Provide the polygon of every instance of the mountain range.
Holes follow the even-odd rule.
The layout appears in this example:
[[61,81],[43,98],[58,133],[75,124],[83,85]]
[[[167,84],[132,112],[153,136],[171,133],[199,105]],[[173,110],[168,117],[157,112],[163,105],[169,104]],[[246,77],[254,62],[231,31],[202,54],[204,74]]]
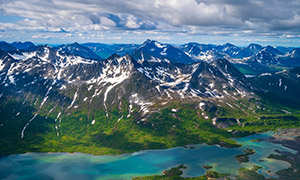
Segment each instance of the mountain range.
[[[217,143],[224,146],[233,146],[237,145],[228,137],[246,132],[246,130],[233,133],[216,125],[228,117],[236,125],[247,124],[249,119],[259,118],[263,115],[282,114],[291,114],[298,111],[297,107],[300,102],[295,94],[299,88],[300,71],[296,66],[300,65],[299,49],[296,48],[286,54],[271,46],[263,47],[257,44],[251,44],[244,49],[228,43],[223,45],[208,45],[193,43],[177,46],[166,44],[151,40],[146,40],[142,45],[107,45],[95,43],[80,44],[76,43],[54,47],[43,45],[36,46],[29,42],[0,43],[0,131],[1,143],[0,154],[6,154],[33,151],[47,152],[51,151],[90,152],[97,154],[105,154],[129,152],[139,149],[159,148],[203,142],[213,144]],[[100,57],[99,53],[103,55],[112,53],[108,58]],[[274,102],[274,96],[282,99]]]

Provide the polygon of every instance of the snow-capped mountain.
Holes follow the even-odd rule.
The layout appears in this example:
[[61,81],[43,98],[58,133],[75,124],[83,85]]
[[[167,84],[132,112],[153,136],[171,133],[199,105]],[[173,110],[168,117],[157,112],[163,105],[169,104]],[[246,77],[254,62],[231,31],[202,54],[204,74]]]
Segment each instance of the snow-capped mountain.
[[76,43],[66,45],[62,45],[58,47],[60,51],[66,52],[67,53],[72,54],[83,57],[84,58],[97,60],[101,60],[101,58],[90,49],[75,42]]
[[143,56],[147,56],[147,54],[148,54],[156,58],[163,59],[167,59],[174,63],[177,63],[190,64],[194,62],[189,56],[179,49],[173,46],[166,44],[162,44],[156,41],[150,40],[149,39],[142,44],[142,45],[137,48],[136,48],[135,52],[140,51],[138,52],[142,52]]
[[295,48],[292,52],[288,54],[290,57],[291,58],[300,58],[300,48]]
[[228,43],[225,43],[227,44],[216,46],[215,48],[216,52],[219,52],[224,53],[230,56],[231,57],[235,57],[241,50],[242,49],[232,44]]
[[261,51],[264,48],[261,45],[252,43],[253,44],[250,44],[246,47],[245,48],[241,48],[241,50],[236,53],[233,57],[236,58],[241,58],[241,59],[253,56],[254,55]]
[[216,59],[224,58],[229,60],[232,59],[241,59],[245,58],[250,57],[257,53],[263,49],[260,45],[256,44],[251,44],[248,46],[244,48],[238,47],[232,44],[228,43],[227,43],[223,45],[217,45],[219,46],[208,44],[189,43],[179,47],[182,50],[189,56],[195,60],[199,60],[210,61]]
[[[47,107],[51,106],[57,108],[56,128],[58,135],[60,126],[59,118],[65,114],[88,107],[88,112],[97,111],[103,111],[108,121],[113,117],[112,107],[124,108],[128,110],[127,118],[131,116],[133,112],[141,118],[145,118],[152,113],[157,111],[157,105],[164,104],[175,101],[197,101],[201,102],[205,97],[213,101],[219,101],[224,103],[224,99],[229,99],[234,100],[240,98],[247,98],[253,96],[254,89],[249,81],[225,59],[213,61],[211,64],[203,61],[191,64],[186,64],[175,62],[169,59],[160,59],[151,55],[147,58],[143,57],[143,52],[138,48],[134,54],[141,54],[140,58],[134,59],[129,55],[121,56],[113,55],[102,61],[97,61],[83,58],[79,56],[67,53],[62,49],[58,49],[47,46],[40,46],[34,51],[15,54],[3,51],[0,52],[0,91],[1,97],[7,100],[11,97],[17,97],[29,102],[34,101],[31,106],[35,107],[35,114],[22,125],[24,126],[20,130],[20,138],[26,137],[26,130],[39,114],[46,111]],[[167,48],[156,44],[157,48]],[[50,109],[48,114],[54,111]],[[121,116],[118,121],[125,117]],[[232,107],[229,103],[227,106]]]
[[[268,102],[269,92],[273,95],[288,93],[285,100],[294,103],[296,98],[295,91],[299,91],[298,83],[299,75],[298,70],[283,72],[272,74],[271,86],[264,79],[270,75],[265,74],[247,79],[230,61],[239,62],[225,53],[233,52],[237,48],[227,43],[229,49],[221,48],[216,52],[216,46],[192,43],[182,46],[172,46],[149,40],[129,54],[122,56],[114,54],[100,61],[78,54],[83,48],[76,44],[55,48],[47,45],[33,46],[25,50],[0,51],[0,132],[2,144],[8,144],[8,148],[2,147],[0,154],[33,151],[52,151],[46,148],[56,148],[59,152],[63,146],[72,152],[84,152],[85,148],[95,147],[99,149],[123,153],[116,142],[125,144],[127,151],[145,148],[161,148],[161,144],[156,142],[157,138],[167,137],[175,140],[171,147],[188,143],[197,143],[201,140],[197,134],[204,129],[211,129],[205,133],[218,132],[231,134],[232,132],[222,129],[218,129],[218,118],[230,118],[242,125],[243,117],[259,119],[261,111],[274,111],[284,113],[289,113],[289,109],[275,107]],[[280,56],[272,54],[265,49],[261,49],[257,54],[241,59],[241,64],[258,72],[266,72],[256,67],[267,67],[267,63],[274,63],[250,59],[256,57],[267,58],[269,53],[275,57]],[[215,57],[208,60],[194,58],[205,51],[214,53]],[[91,143],[80,147],[84,149],[73,148],[79,144],[87,142]],[[142,136],[151,137],[141,142],[146,144],[141,145],[139,141]],[[210,143],[214,140],[215,134],[211,134],[213,138],[204,142]],[[297,49],[289,56],[297,57]],[[178,137],[187,137],[181,142],[177,141]],[[219,59],[217,55],[230,59]]]
[[152,40],[147,40],[142,45],[138,46],[134,44],[120,45],[116,44],[110,45],[98,43],[87,43],[83,45],[89,48],[96,53],[104,57],[107,57],[112,54],[115,53],[122,56],[126,54],[126,53],[131,54],[134,59],[140,59],[155,58],[169,60],[173,62],[185,63],[188,64],[201,61],[210,62],[217,59],[226,59],[242,70],[246,72],[258,74],[256,73],[270,72],[276,70],[271,67],[274,66],[293,66],[299,64],[297,58],[290,57],[291,52],[283,54],[280,49],[286,52],[291,48],[280,47],[276,48],[269,46],[264,47],[258,44],[251,43],[246,47],[239,47],[229,43],[221,45],[205,44],[201,44],[194,42],[188,43],[188,44],[172,46],[167,44],[163,44]]
[[279,56],[283,59],[282,61],[284,64],[292,67],[296,66],[300,66],[300,48],[295,48],[294,50],[289,53],[286,54],[282,56]]
[[259,61],[264,61],[269,64],[273,63],[278,64],[279,55],[284,55],[279,50],[271,46],[262,47],[261,45],[257,44],[251,44],[244,48],[235,46],[235,45],[228,43],[221,45],[216,46],[216,45],[192,43],[189,43],[178,47],[182,50],[195,61],[202,60],[209,62],[210,61],[216,59],[224,58],[229,60],[233,63],[247,63],[247,60],[251,59],[255,59]]
[[[28,83],[29,76],[38,77],[43,80],[48,80],[53,82],[63,90],[72,84],[84,84],[97,83],[99,86],[103,82],[109,83],[110,81],[114,82],[126,77],[134,71],[150,81],[156,84],[155,88],[159,92],[166,90],[183,90],[189,96],[194,96],[193,92],[199,92],[198,96],[213,97],[215,93],[221,96],[226,96],[222,89],[227,90],[232,87],[236,88],[237,85],[242,88],[238,91],[244,91],[249,90],[250,86],[244,77],[241,73],[237,74],[238,71],[226,60],[215,60],[211,64],[204,62],[195,63],[191,65],[174,63],[168,59],[160,59],[153,56],[144,57],[139,49],[134,53],[138,58],[137,54],[141,53],[140,58],[133,59],[128,55],[121,57],[117,55],[113,55],[105,60],[100,62],[84,58],[67,53],[62,49],[57,49],[47,46],[40,46],[36,51],[28,52],[24,52],[21,54],[11,54],[1,50],[1,79],[4,87],[14,87],[21,83],[21,88]],[[203,90],[195,89],[191,89],[192,85],[193,77],[201,81],[199,88]],[[174,91],[173,93],[181,96],[183,94]],[[221,85],[221,89],[216,89],[216,85]],[[221,64],[225,64],[223,67]]]
[[281,65],[282,63],[280,57],[276,56],[276,54],[270,53],[270,49],[266,48],[265,48],[259,52],[252,57],[252,60],[261,63],[259,64],[268,65]]
[[179,48],[183,51],[190,57],[195,61],[204,61],[209,62],[216,59],[225,58],[229,57],[228,55],[224,53],[220,53],[215,50],[216,47],[217,46],[208,44],[209,45],[203,44],[193,43],[189,43],[182,46],[179,46]]

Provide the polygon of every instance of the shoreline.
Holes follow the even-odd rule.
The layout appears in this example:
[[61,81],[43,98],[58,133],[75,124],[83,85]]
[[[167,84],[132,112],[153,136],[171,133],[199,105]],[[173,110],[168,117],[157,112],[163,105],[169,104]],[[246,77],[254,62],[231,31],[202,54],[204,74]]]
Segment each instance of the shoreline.
[[[51,151],[47,152],[37,151],[30,151],[23,153],[15,153],[4,155],[0,155],[0,159],[4,157],[7,157],[11,155],[24,155],[32,153],[41,153],[52,154],[56,153],[69,154],[77,154],[75,153],[82,154],[86,154],[94,156],[123,156],[127,154],[142,153],[145,151],[155,151],[171,149],[180,148],[192,149],[196,146],[198,145],[217,146],[221,148],[238,148],[243,146],[237,142],[237,145],[239,146],[233,146],[227,145],[222,142],[215,144],[200,143],[196,144],[188,144],[180,146],[169,147],[165,148],[149,149],[142,149],[137,151],[121,153],[103,154],[88,153],[77,151],[79,152],[75,152],[63,151],[65,152],[57,151]],[[239,137],[235,137],[229,139],[236,141],[236,139],[253,136],[261,134],[269,133],[272,132],[273,135],[274,131],[265,131],[267,132],[255,132],[252,134],[247,135]]]
[[[239,143],[247,146],[240,148],[233,148],[222,147],[218,144],[212,145],[208,145],[203,143],[199,144],[190,144],[187,146],[180,146],[164,149],[150,149],[142,150],[131,153],[125,153],[117,155],[100,155],[100,156],[92,154],[77,152],[45,152],[47,153],[39,152],[29,152],[22,154],[10,154],[15,157],[7,158],[2,162],[11,161],[18,161],[23,158],[22,155],[24,155],[26,159],[46,160],[46,162],[54,163],[67,162],[73,162],[75,159],[80,164],[82,160],[86,159],[90,162],[97,164],[102,164],[105,166],[106,163],[117,163],[110,168],[121,168],[117,165],[127,159],[130,163],[134,159],[139,165],[140,163],[135,160],[155,155],[155,157],[160,158],[167,155],[176,159],[175,164],[169,163],[169,160],[165,160],[158,162],[169,166],[163,166],[162,171],[167,170],[183,163],[189,170],[187,172],[195,168],[187,157],[196,153],[200,164],[208,164],[215,168],[207,170],[201,171],[194,172],[194,175],[187,175],[184,169],[182,173],[182,178],[191,178],[204,175],[209,170],[216,173],[230,173],[229,177],[233,177],[237,176],[242,166],[240,165],[234,165],[234,169],[230,170],[223,165],[227,162],[233,163],[237,161],[233,157],[241,152],[249,145],[247,145],[251,140],[259,138],[264,138],[270,137],[270,133],[265,134],[264,133],[260,133],[241,138]],[[257,173],[257,175],[266,175],[264,171],[263,173],[258,169],[246,169],[242,169],[243,173]],[[275,172],[288,168],[288,166],[282,166],[281,168],[272,170],[272,176],[276,176]],[[175,156],[171,154],[181,152],[185,152],[183,156]],[[116,170],[112,170],[111,175],[113,175],[113,172],[123,174],[124,172]],[[263,168],[265,163],[254,163]],[[216,158],[227,158],[228,161],[222,161],[217,159]],[[286,149],[278,147],[278,150],[284,151]],[[256,162],[256,158],[251,160],[250,158],[251,163]],[[137,171],[136,174],[143,173],[143,171]],[[213,148],[215,153],[209,153]],[[257,158],[267,158],[265,155]],[[222,164],[214,166],[215,162]],[[260,142],[255,142],[251,147],[256,146],[255,144]],[[268,155],[273,152],[265,151]],[[217,152],[224,152],[222,155],[220,153],[214,154]],[[98,172],[103,172],[99,168]],[[147,164],[153,166],[153,163]],[[121,170],[126,167],[122,166]],[[150,163],[153,159],[149,159]],[[78,165],[74,164],[75,168]],[[229,154],[225,153],[229,151]]]

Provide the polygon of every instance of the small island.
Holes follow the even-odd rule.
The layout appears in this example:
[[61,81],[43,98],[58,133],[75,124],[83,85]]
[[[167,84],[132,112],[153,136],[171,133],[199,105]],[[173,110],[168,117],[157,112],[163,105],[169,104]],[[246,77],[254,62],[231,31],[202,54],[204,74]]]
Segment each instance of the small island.
[[267,178],[264,176],[256,172],[263,167],[256,165],[255,165],[251,168],[253,169],[241,168],[239,169],[238,173],[239,173],[237,177],[236,175],[236,180],[277,180],[273,178]]
[[162,175],[158,175],[141,177],[136,177],[132,179],[135,180],[204,180],[214,178],[226,178],[224,177],[231,175],[229,174],[222,174],[215,171],[207,171],[205,175],[200,176],[196,177],[192,177],[188,178],[182,177],[181,176],[183,173],[184,172],[180,169],[184,169],[187,167],[183,165],[179,165],[179,166],[172,168],[169,170],[167,170],[163,171]]
[[248,148],[242,152],[244,152],[244,154],[240,154],[235,156],[236,160],[240,163],[250,162],[249,161],[249,155],[255,154],[256,153],[255,150]]
[[206,165],[201,166],[206,169],[212,169],[213,167],[214,166]]

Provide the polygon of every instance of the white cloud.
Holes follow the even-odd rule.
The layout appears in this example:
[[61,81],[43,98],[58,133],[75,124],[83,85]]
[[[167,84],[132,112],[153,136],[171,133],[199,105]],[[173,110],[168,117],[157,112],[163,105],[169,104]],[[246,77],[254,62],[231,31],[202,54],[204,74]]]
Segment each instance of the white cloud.
[[[11,1],[0,1],[0,12],[6,15],[25,17],[22,21],[7,23],[0,23],[0,30],[11,30],[24,31],[35,35],[42,32],[62,32],[62,28],[69,33],[84,33],[86,38],[93,32],[101,32],[116,33],[130,30],[136,34],[158,34],[163,36],[167,34],[188,35],[228,35],[226,36],[252,35],[275,36],[280,37],[284,34],[288,37],[297,37],[300,33],[300,4],[298,0],[243,0],[239,1],[209,0],[122,0],[103,0],[99,1],[89,0],[50,0],[46,1],[36,0],[15,0]],[[64,37],[72,37],[67,35]]]
[[126,24],[127,27],[133,29],[139,28],[141,26],[137,23],[137,19],[133,16],[128,16]]
[[42,34],[35,34],[37,35],[33,35],[32,38],[35,39],[47,39],[51,38],[51,36]]
[[102,16],[98,19],[100,19],[101,25],[105,26],[114,27],[116,26],[116,23],[110,19],[106,17]]

